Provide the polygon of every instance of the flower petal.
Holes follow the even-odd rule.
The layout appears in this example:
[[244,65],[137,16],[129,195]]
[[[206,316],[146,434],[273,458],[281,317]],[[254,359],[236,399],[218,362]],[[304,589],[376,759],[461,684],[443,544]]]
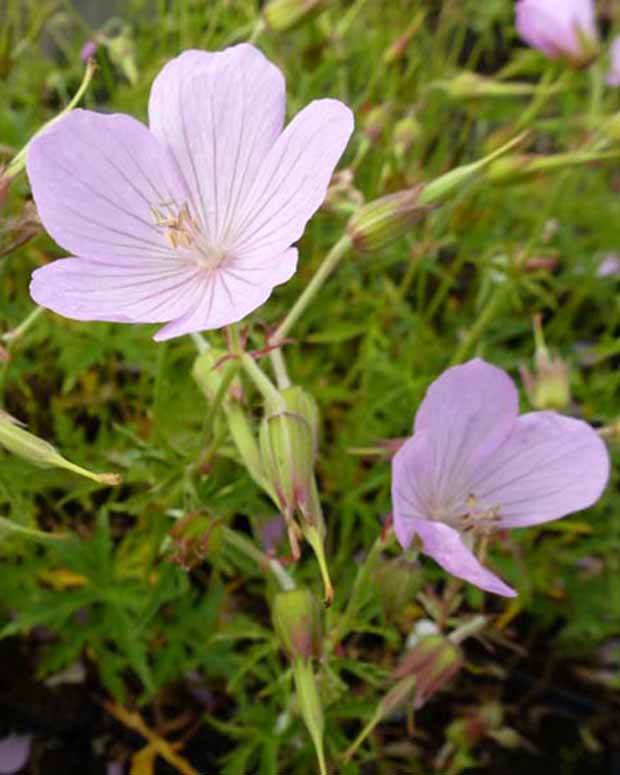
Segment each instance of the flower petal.
[[224,265],[212,273],[203,288],[202,294],[193,306],[181,317],[170,322],[155,335],[155,341],[161,341],[192,332],[217,328],[239,321],[265,302],[271,294],[274,286],[289,279],[295,271],[297,262],[297,249],[291,248],[273,261],[271,265],[263,269],[259,267],[255,271],[234,261],[228,266]]
[[145,258],[168,257],[171,253],[160,228],[156,226],[151,208],[179,196],[180,189],[164,150],[145,126],[126,115],[105,115],[83,110],[74,110],[33,140],[28,153],[27,170],[38,211],[44,226],[58,244],[74,254],[88,256],[91,261],[123,259],[129,263]]
[[416,435],[423,430],[428,433],[433,501],[438,508],[460,508],[468,496],[472,475],[486,459],[493,455],[507,437],[516,419],[518,411],[518,394],[512,381],[505,372],[479,359],[474,359],[465,364],[448,369],[431,384],[415,418],[414,429]]
[[423,430],[404,441],[392,461],[392,498],[394,529],[399,542],[404,549],[408,549],[416,532],[415,525],[418,520],[431,517],[428,513],[430,500],[432,496],[432,449],[428,436]]
[[508,440],[482,467],[472,486],[472,492],[483,507],[500,506],[500,527],[521,527],[553,520],[592,505],[601,495],[609,476],[609,459],[606,447],[594,430],[585,422],[546,411],[526,414],[518,419]]
[[168,148],[185,183],[192,215],[200,220],[212,243],[225,245],[238,205],[255,179],[258,168],[282,131],[285,106],[285,87],[283,75],[259,50],[248,44],[241,44],[217,53],[188,51],[166,65],[154,81],[149,102],[149,118],[151,130]]
[[464,544],[459,532],[444,524],[425,520],[415,520],[414,526],[415,532],[421,538],[423,545],[423,551],[430,556],[449,573],[489,592],[509,597],[517,596],[515,590],[508,586],[497,576],[482,565],[471,551]]
[[200,300],[207,272],[197,267],[171,262],[166,265],[158,261],[112,264],[72,257],[55,261],[33,272],[30,293],[37,303],[67,317],[85,321],[138,322],[142,323],[163,322],[182,316]]
[[308,221],[323,201],[334,169],[346,146],[353,130],[353,117],[351,111],[339,100],[323,99],[312,102],[294,118],[274,145],[258,171],[255,182],[244,201],[239,206],[239,211],[235,218],[234,252],[240,254],[250,251],[255,255],[273,255],[284,250],[300,238]]

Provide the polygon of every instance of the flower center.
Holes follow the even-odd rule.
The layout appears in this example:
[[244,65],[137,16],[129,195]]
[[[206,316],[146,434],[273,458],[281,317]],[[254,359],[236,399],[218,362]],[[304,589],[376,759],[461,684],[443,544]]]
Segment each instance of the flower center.
[[210,245],[198,221],[192,215],[186,202],[180,208],[172,201],[149,207],[154,223],[169,245],[184,259],[193,262],[206,269],[217,269],[227,257],[227,251],[223,247]]
[[456,518],[454,527],[465,533],[470,533],[474,535],[488,535],[494,532],[497,528],[497,524],[500,518],[500,505],[494,505],[481,510],[477,507],[477,501],[474,495],[470,494],[467,501],[467,511]]

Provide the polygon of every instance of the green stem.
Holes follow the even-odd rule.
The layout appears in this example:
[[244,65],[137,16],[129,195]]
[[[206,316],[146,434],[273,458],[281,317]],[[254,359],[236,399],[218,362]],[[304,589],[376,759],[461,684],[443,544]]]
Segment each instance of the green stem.
[[328,637],[329,648],[332,650],[347,636],[354,625],[355,619],[366,597],[370,579],[382,552],[387,547],[389,540],[380,535],[375,541],[364,561],[359,567],[346,608]]
[[12,344],[27,332],[27,331],[45,311],[44,307],[36,306],[30,313],[18,326],[2,335],[1,340],[8,344]]
[[282,590],[287,591],[294,589],[296,585],[294,581],[282,565],[277,559],[270,557],[261,551],[250,541],[227,526],[222,526],[221,528],[224,541],[254,561],[261,568],[267,568],[271,571]]
[[291,382],[288,373],[284,356],[280,347],[272,349],[270,353],[270,358],[276,381],[279,390],[283,390],[291,387]]
[[449,365],[455,365],[461,363],[475,346],[485,328],[492,320],[504,299],[505,292],[503,288],[497,288],[492,294],[486,305],[484,306],[475,322],[459,346]]
[[332,248],[311,280],[288,313],[271,338],[275,344],[279,343],[287,334],[301,316],[307,307],[314,298],[325,282],[351,247],[351,242],[348,236],[344,234]]
[[24,169],[25,165],[28,148],[33,138],[46,131],[77,105],[88,88],[96,69],[94,62],[90,61],[86,64],[86,69],[81,83],[74,97],[60,113],[44,125],[18,153],[13,159],[7,168],[6,174],[9,178],[14,177]]

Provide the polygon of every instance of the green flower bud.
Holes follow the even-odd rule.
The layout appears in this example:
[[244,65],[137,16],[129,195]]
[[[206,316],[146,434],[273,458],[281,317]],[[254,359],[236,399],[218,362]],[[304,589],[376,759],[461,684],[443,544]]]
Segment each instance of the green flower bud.
[[390,194],[368,203],[360,208],[351,218],[347,226],[347,232],[355,249],[362,253],[375,252],[381,249],[408,232],[412,225],[424,217],[430,208],[420,203],[420,194],[422,190],[422,186],[415,187]]
[[291,515],[298,507],[303,514],[308,512],[311,503],[314,475],[314,466],[318,445],[319,421],[319,412],[315,401],[308,393],[298,386],[293,386],[280,392],[281,404],[276,407],[268,403],[265,409],[265,415],[260,426],[259,441],[264,471],[278,498],[278,504],[285,516]]
[[495,184],[504,185],[509,185],[527,182],[543,175],[594,163],[615,160],[620,156],[620,152],[616,151],[597,152],[593,151],[576,151],[551,155],[517,154],[493,161],[488,167],[486,174],[487,179]]
[[568,407],[571,399],[570,388],[570,374],[568,364],[559,357],[551,355],[545,343],[540,316],[535,316],[534,321],[534,326],[536,345],[533,372],[523,365],[520,370],[525,389],[531,404],[535,409],[542,410],[549,409],[562,410]]
[[41,468],[58,467],[66,469],[104,485],[117,485],[122,480],[118,474],[108,473],[96,473],[75,464],[64,458],[52,445],[23,428],[15,418],[0,409],[0,445],[11,453],[28,461]]
[[438,81],[433,84],[436,88],[440,88],[451,97],[457,99],[468,99],[484,97],[505,97],[526,96],[534,93],[539,87],[534,84],[511,82],[503,82],[471,72],[463,72],[451,79]]
[[407,608],[413,601],[423,582],[423,575],[417,565],[401,557],[396,557],[382,562],[379,566],[376,573],[374,587],[384,614],[389,621],[398,621],[407,616]]
[[385,103],[376,106],[369,110],[363,121],[363,131],[367,139],[373,142],[377,141],[382,135],[390,118],[392,110],[390,104]]
[[139,80],[138,71],[136,66],[135,45],[134,40],[129,26],[124,26],[117,35],[110,37],[101,36],[102,43],[106,46],[111,60],[121,71],[127,80],[134,86]]
[[419,136],[421,131],[419,123],[413,115],[407,115],[401,119],[395,124],[392,136],[392,143],[395,156],[400,159],[406,156]]
[[320,657],[322,650],[322,635],[321,618],[319,605],[312,593],[306,588],[297,588],[288,591],[278,592],[274,599],[272,610],[273,623],[277,635],[284,650],[292,661],[298,658],[308,660],[314,657]]
[[268,27],[275,31],[280,32],[290,29],[310,17],[323,11],[332,4],[335,0],[269,0],[263,11],[263,16]]
[[311,427],[301,415],[292,412],[284,411],[264,417],[261,424],[259,436],[259,444],[264,471],[276,494],[279,506],[285,516],[291,516],[297,508],[304,510],[310,497],[314,466],[314,439]]

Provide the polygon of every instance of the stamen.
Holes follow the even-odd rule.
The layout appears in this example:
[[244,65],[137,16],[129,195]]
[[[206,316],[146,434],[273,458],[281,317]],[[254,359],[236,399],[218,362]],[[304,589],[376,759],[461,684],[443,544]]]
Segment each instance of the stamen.
[[487,536],[494,532],[497,528],[497,524],[500,518],[500,505],[494,505],[482,510],[478,510],[477,505],[477,500],[473,494],[469,494],[467,502],[467,512],[457,518],[458,529],[466,533],[470,533],[474,535]]
[[155,224],[163,229],[164,236],[169,245],[175,249],[180,248],[190,248],[195,242],[199,235],[200,230],[198,225],[191,215],[187,202],[183,205],[175,216],[173,209],[173,203],[163,203],[159,206],[168,208],[168,215],[165,215],[159,208],[151,206],[150,210]]

